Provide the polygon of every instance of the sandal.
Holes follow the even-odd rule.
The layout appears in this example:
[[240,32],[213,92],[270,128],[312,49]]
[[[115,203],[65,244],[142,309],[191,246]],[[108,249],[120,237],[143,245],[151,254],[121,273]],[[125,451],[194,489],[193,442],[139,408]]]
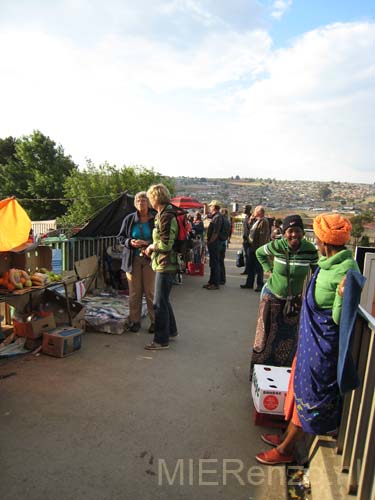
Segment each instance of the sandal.
[[154,343],[156,342],[151,342],[150,344],[146,344],[144,348],[147,350],[164,350],[169,348],[169,344],[163,344],[165,345]]
[[274,434],[264,434],[260,436],[260,437],[262,441],[272,446],[274,446],[276,447],[282,443],[282,439],[280,435]]
[[255,457],[257,461],[263,464],[270,465],[274,465],[291,463],[295,461],[295,457],[292,455],[286,455],[280,452],[279,452],[277,448],[273,448],[272,450],[265,452],[257,454]]

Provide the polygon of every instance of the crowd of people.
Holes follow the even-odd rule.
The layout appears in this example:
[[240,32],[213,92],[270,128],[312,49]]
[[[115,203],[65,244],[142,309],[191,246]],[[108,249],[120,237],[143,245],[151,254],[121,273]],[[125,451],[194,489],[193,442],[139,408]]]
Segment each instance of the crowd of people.
[[[288,215],[282,220],[275,220],[272,225],[266,216],[264,207],[245,205],[242,230],[246,283],[240,286],[260,292],[260,298],[250,365],[250,381],[255,364],[292,367],[285,407],[285,415],[288,425],[284,435],[264,434],[261,439],[274,448],[255,456],[259,462],[270,465],[293,462],[295,445],[306,433],[319,434],[336,432],[339,425],[342,399],[337,377],[339,334],[344,292],[347,287],[347,277],[359,272],[358,265],[345,245],[350,239],[351,223],[339,214],[318,215],[314,220],[315,245],[305,239],[304,224],[300,215]],[[178,271],[179,261],[175,245],[178,233],[177,212],[171,201],[168,189],[161,183],[135,195],[135,212],[125,217],[117,240],[124,246],[122,265],[128,279],[130,303],[129,330],[137,333],[141,325],[142,294],[145,294],[150,322],[148,331],[154,335],[153,341],[145,345],[146,350],[161,350],[169,348],[169,341],[179,334],[170,298],[174,277]],[[210,270],[208,282],[203,287],[207,290],[218,290],[226,281],[224,258],[232,232],[232,226],[226,209],[215,199],[209,205],[209,222],[206,238]],[[198,243],[199,256],[193,258],[201,259],[205,244],[204,237],[205,231],[201,213],[197,212],[189,220],[191,234]],[[361,294],[357,292],[352,302],[358,305]]]

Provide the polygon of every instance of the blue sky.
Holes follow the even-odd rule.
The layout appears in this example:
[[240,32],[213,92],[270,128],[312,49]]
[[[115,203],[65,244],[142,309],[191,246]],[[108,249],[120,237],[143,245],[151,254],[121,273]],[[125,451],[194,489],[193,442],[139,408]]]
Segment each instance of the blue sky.
[[283,179],[337,180],[374,183],[375,83],[375,26],[373,2],[361,0],[275,0],[108,0],[104,2],[97,0],[3,0],[0,5],[0,90],[4,100],[0,125],[0,137],[26,135],[38,128],[61,145],[82,168],[87,157],[97,164],[106,161],[117,166],[136,164],[154,168],[166,175],[269,177]]

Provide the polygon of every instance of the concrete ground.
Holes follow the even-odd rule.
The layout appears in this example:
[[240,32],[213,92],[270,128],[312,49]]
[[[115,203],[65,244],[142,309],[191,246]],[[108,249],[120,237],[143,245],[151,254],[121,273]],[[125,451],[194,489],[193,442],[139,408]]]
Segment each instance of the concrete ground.
[[239,287],[244,278],[234,264],[238,244],[232,244],[227,253],[227,285],[216,291],[207,291],[201,287],[207,280],[208,266],[205,277],[184,276],[183,285],[173,287],[172,298],[180,334],[167,351],[151,352],[143,349],[145,343],[153,338],[147,332],[148,320],[144,320],[141,332],[116,335],[85,333],[82,350],[64,359],[51,358],[45,355],[0,361],[0,421],[1,437],[0,460],[0,499],[5,500],[139,500],[257,500],[286,498],[285,467],[263,467],[255,461],[254,454],[266,448],[259,438],[264,429],[253,425],[253,410],[248,379],[249,355],[254,330],[259,294]]

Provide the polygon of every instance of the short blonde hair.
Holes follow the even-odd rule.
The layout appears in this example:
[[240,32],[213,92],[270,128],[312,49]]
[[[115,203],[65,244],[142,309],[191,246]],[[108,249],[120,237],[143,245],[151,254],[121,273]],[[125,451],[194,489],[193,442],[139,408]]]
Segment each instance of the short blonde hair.
[[163,205],[164,204],[168,204],[170,201],[170,195],[169,191],[165,185],[161,184],[155,184],[157,185],[152,185],[147,191],[147,197],[155,201],[159,204]]

